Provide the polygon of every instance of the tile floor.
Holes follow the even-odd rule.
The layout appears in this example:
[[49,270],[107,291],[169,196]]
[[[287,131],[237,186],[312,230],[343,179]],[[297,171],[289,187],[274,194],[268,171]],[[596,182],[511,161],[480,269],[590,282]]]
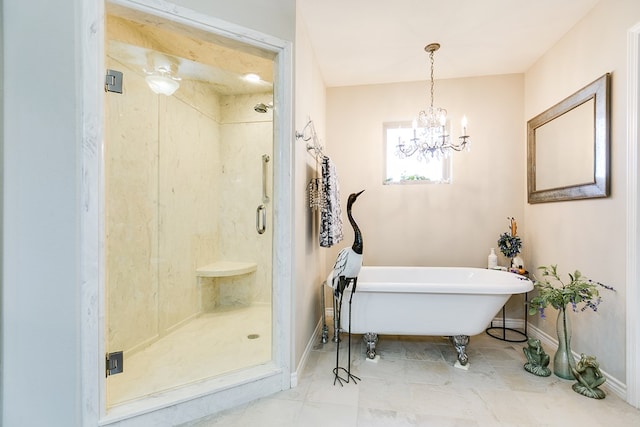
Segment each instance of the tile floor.
[[[632,407],[603,387],[608,396],[602,400],[589,399],[572,391],[571,386],[574,382],[554,377],[537,377],[523,370],[526,359],[522,350],[525,344],[504,342],[482,334],[471,338],[468,350],[470,365],[467,371],[454,367],[456,352],[447,339],[440,337],[399,337],[381,336],[377,348],[380,358],[377,363],[366,360],[361,336],[352,336],[352,373],[362,378],[357,384],[334,385],[333,368],[336,362],[336,343],[318,344],[311,353],[306,367],[296,387],[239,407],[186,424],[182,427],[237,426],[368,426],[435,426],[439,427],[532,426],[602,426],[613,427],[640,426],[640,410]],[[344,339],[340,349],[340,366],[347,366],[347,345]]]

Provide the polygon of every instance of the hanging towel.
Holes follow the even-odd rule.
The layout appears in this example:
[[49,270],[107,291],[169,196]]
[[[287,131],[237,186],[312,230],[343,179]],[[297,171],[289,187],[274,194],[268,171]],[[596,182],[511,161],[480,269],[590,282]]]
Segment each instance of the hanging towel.
[[340,242],[343,238],[340,198],[336,168],[332,161],[327,156],[323,156],[322,163],[322,196],[324,200],[321,211],[320,246],[325,247],[329,247]]

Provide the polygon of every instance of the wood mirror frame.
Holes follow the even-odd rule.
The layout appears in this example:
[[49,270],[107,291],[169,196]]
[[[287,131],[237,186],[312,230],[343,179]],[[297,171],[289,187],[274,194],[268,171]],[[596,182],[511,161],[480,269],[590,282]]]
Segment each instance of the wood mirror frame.
[[591,198],[608,197],[610,190],[610,173],[609,169],[610,145],[610,74],[608,73],[527,122],[527,169],[528,203],[538,203]]

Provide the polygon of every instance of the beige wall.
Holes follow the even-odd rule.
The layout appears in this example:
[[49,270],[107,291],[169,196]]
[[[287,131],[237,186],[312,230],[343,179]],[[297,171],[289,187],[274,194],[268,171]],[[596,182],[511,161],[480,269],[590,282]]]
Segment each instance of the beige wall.
[[[318,232],[318,213],[308,208],[307,184],[316,174],[316,162],[306,149],[306,143],[296,139],[294,149],[295,180],[294,195],[295,241],[296,255],[294,266],[294,303],[293,312],[294,320],[292,326],[294,336],[293,349],[293,367],[297,372],[310,339],[314,338],[313,333],[321,314],[320,305],[320,289],[324,273],[323,269],[324,251],[319,247]],[[303,20],[299,15],[296,24],[295,67],[295,129],[301,132],[309,119],[313,120],[315,127],[322,144],[326,141],[325,120],[325,89],[322,76],[319,71]]]
[[[354,235],[346,219],[346,199],[350,193],[365,190],[353,209],[353,214],[364,235],[364,265],[467,266],[486,267],[490,247],[497,247],[498,236],[509,228],[507,216],[522,220],[524,199],[524,164],[522,160],[525,150],[522,116],[523,96],[523,75],[502,75],[496,76],[436,81],[434,104],[446,108],[452,120],[454,132],[460,132],[458,124],[464,113],[469,118],[468,132],[471,136],[471,151],[453,154],[453,179],[451,184],[401,185],[383,185],[383,122],[411,120],[419,110],[428,106],[428,82],[419,82],[332,88],[328,89],[327,104],[327,151],[336,163],[339,176],[345,227],[345,240],[328,254],[325,266],[328,272],[339,249],[352,243]],[[507,261],[500,255],[499,262],[505,266]],[[530,249],[525,240],[524,254]]]
[[[603,302],[598,312],[584,312],[572,315],[573,326],[572,350],[597,356],[603,369],[621,382],[625,381],[625,311],[626,207],[626,66],[627,29],[640,21],[640,3],[635,0],[602,0],[591,12],[525,73],[525,122],[607,72],[612,72],[611,121],[611,194],[610,198],[529,205],[525,205],[524,238],[531,249],[526,253],[529,264],[536,266],[554,264],[564,273],[577,269],[592,279],[614,286],[617,292],[603,292]],[[551,309],[545,321],[536,316],[529,320],[550,336],[555,337],[555,316]]]
[[172,0],[171,3],[197,11],[216,18],[221,19],[286,40],[293,41],[295,37],[295,0],[244,0],[240,1],[218,0]]

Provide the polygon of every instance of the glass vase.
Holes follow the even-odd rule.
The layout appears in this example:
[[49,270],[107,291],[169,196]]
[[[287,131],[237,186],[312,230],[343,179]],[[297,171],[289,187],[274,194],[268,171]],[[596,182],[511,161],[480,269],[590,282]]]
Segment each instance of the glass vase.
[[564,379],[573,380],[574,376],[572,371],[573,359],[572,353],[570,345],[571,339],[571,324],[566,312],[566,307],[564,307],[558,311],[558,314],[556,326],[558,338],[558,347],[554,357],[553,373],[557,376]]

